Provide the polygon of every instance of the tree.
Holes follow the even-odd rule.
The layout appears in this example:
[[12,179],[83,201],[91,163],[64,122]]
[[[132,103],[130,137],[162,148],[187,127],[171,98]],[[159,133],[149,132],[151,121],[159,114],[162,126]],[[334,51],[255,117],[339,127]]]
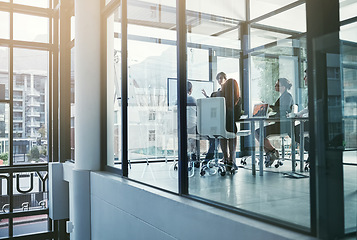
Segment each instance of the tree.
[[40,156],[40,154],[39,150],[37,146],[33,146],[31,149],[29,154],[28,157],[30,161],[38,161]]

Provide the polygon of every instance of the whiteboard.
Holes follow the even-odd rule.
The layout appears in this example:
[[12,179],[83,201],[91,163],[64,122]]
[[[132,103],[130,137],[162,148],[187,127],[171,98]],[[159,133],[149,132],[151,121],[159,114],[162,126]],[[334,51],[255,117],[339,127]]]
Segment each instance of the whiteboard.
[[[191,96],[193,96],[196,100],[200,98],[204,98],[204,96],[202,93],[202,89],[205,89],[206,92],[209,97],[213,91],[214,87],[214,85],[212,81],[198,80],[194,80],[188,79],[192,84],[192,92]],[[168,94],[167,92],[168,100],[168,104],[170,110],[172,106],[177,105],[177,79],[175,78],[168,78],[167,81],[167,86]]]

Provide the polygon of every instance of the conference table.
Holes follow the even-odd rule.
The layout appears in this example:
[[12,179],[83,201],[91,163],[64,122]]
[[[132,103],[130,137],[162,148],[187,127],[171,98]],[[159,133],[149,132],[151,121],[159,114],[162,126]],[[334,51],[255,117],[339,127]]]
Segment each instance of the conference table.
[[304,172],[304,125],[307,120],[308,122],[308,117],[300,117],[280,118],[276,118],[272,117],[268,118],[243,117],[236,123],[248,123],[252,126],[250,128],[251,132],[250,136],[251,138],[251,142],[252,174],[256,176],[256,166],[255,161],[256,157],[255,140],[255,132],[259,127],[259,175],[263,177],[264,159],[264,130],[265,130],[264,126],[278,122],[282,123],[287,122],[291,125],[291,156],[292,160],[291,161],[292,173],[296,173],[296,151],[295,147],[296,143],[295,136],[295,125],[298,121],[300,124],[300,172]]

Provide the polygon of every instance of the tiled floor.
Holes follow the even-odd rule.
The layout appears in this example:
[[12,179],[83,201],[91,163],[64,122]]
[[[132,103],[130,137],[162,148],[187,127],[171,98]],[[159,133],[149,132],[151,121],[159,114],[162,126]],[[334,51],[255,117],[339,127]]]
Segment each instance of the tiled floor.
[[[298,165],[295,171],[307,177],[297,178],[290,178],[285,176],[284,173],[291,172],[291,161],[285,161],[283,166],[278,168],[272,167],[268,168],[264,168],[264,175],[259,177],[259,172],[254,176],[252,175],[251,164],[248,159],[248,164],[244,166],[240,166],[238,171],[235,175],[228,174],[222,177],[220,174],[200,176],[198,167],[189,179],[189,194],[212,200],[217,202],[234,206],[238,208],[310,228],[310,213],[309,172],[300,172]],[[176,192],[178,191],[177,170],[174,170],[174,162],[159,162],[161,163],[139,164],[132,164],[129,174],[130,178]],[[345,216],[346,228],[356,226],[357,217],[357,166],[349,166],[344,166],[345,181],[344,185],[345,191]],[[345,159],[357,163],[356,152],[346,154]],[[236,163],[241,163],[239,158]]]

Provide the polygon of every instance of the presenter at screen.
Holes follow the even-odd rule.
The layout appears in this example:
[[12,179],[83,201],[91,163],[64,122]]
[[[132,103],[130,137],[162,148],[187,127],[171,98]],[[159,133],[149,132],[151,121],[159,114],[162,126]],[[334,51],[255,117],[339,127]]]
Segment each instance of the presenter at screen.
[[[217,91],[212,93],[211,96],[212,97],[219,97],[221,93],[221,87],[223,83],[227,80],[227,77],[225,73],[223,72],[221,72],[216,75],[216,79],[220,87],[219,87]],[[203,89],[201,90],[203,95],[207,98],[209,97],[206,92],[205,89]]]

